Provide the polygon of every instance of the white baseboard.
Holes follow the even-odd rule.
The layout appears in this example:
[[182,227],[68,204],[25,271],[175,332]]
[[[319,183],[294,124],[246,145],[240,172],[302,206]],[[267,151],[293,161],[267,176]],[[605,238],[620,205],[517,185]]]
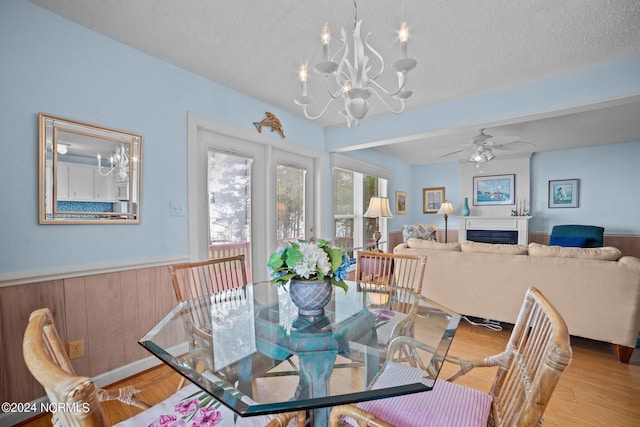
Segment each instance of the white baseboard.
[[[92,379],[97,388],[104,387],[132,376],[136,374],[159,365],[163,362],[153,356],[151,356],[129,364],[103,374],[97,376]],[[7,413],[0,413],[0,426],[13,426],[41,414],[40,408],[48,406],[49,400],[46,396],[34,400],[30,402],[29,406],[35,410],[19,412]]]

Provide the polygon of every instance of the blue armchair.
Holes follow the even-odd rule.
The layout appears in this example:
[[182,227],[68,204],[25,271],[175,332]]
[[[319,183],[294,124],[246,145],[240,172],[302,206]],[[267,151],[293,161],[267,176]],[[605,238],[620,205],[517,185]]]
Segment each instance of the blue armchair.
[[603,239],[604,229],[603,227],[587,225],[557,225],[553,227],[550,237],[549,244],[550,245],[569,247],[575,247],[592,248],[603,247]]

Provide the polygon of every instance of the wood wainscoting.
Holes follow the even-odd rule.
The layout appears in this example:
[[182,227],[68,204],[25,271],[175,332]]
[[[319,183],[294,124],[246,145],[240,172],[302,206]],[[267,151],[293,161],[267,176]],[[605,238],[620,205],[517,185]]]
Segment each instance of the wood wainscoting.
[[22,357],[22,342],[29,315],[35,309],[47,307],[53,312],[56,326],[64,342],[79,340],[84,340],[84,356],[72,361],[77,374],[92,377],[101,375],[150,356],[151,355],[136,342],[175,306],[176,302],[167,265],[131,270],[10,286],[0,287],[0,401],[17,402],[28,402],[45,395],[44,390],[28,371]]
[[[17,402],[28,402],[45,395],[44,391],[27,370],[22,354],[22,341],[29,314],[35,309],[49,307],[54,315],[56,326],[63,341],[84,340],[84,356],[72,362],[78,374],[94,377],[107,373],[150,356],[136,341],[165,316],[176,304],[168,269],[165,265],[129,270],[10,286],[0,287],[0,401]],[[640,236],[630,235],[605,235],[605,245],[617,247],[626,255],[640,257]],[[394,247],[403,241],[401,231],[393,231],[389,233],[387,252],[393,252]],[[530,233],[530,242],[548,244],[549,233]],[[449,230],[448,242],[457,242],[457,230]],[[444,241],[444,231],[438,230],[438,241]]]

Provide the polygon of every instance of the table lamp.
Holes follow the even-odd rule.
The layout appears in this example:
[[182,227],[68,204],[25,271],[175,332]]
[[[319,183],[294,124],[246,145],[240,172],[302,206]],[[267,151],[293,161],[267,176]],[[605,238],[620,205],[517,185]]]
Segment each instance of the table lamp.
[[364,217],[372,218],[376,218],[376,230],[373,236],[375,244],[375,246],[371,251],[382,252],[379,248],[379,241],[381,237],[381,234],[379,230],[379,218],[388,218],[393,217],[389,204],[389,199],[386,197],[371,197],[369,205],[367,210],[364,214]]
[[456,211],[455,210],[452,204],[446,200],[445,201],[445,202],[441,204],[440,208],[437,213],[440,214],[444,214],[445,226],[445,243],[448,243],[448,215],[453,213]]

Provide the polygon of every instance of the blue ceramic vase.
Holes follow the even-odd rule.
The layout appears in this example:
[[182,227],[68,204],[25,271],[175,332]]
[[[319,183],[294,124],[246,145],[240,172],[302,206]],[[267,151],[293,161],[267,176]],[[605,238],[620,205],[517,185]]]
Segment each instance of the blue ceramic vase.
[[464,200],[463,212],[463,216],[469,216],[470,214],[470,210],[468,204],[468,199],[466,196]]
[[330,279],[328,278],[324,280],[317,280],[291,279],[289,286],[289,293],[292,301],[298,308],[298,314],[304,316],[316,316],[324,314],[324,308],[331,298],[332,286]]

